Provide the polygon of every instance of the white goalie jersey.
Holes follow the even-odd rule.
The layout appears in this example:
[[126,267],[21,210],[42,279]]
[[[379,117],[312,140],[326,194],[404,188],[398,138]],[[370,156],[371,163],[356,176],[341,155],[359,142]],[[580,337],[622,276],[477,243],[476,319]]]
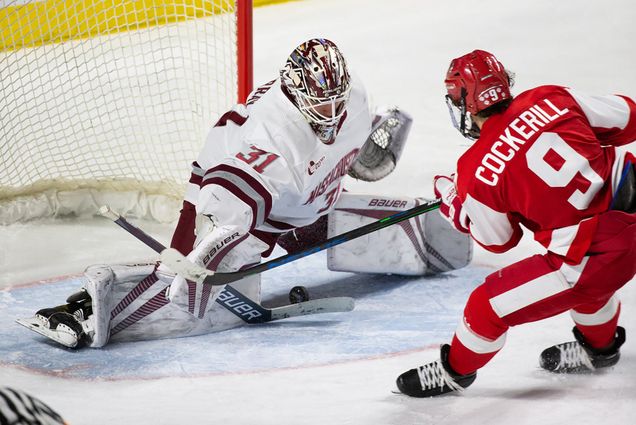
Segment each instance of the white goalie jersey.
[[233,223],[241,233],[256,230],[278,233],[310,224],[333,208],[342,190],[341,182],[369,135],[372,120],[363,86],[353,77],[351,95],[347,109],[340,123],[335,141],[328,145],[320,142],[303,116],[282,91],[279,80],[275,80],[255,90],[246,105],[239,105],[224,115],[210,132],[198,160],[194,163],[193,172],[185,199],[196,206],[197,214],[210,215],[216,223]]

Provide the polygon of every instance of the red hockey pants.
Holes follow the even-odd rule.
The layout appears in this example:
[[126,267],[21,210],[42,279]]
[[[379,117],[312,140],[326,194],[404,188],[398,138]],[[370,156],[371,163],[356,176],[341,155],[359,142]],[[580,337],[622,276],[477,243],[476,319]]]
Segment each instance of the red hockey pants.
[[613,294],[635,276],[636,272],[636,215],[617,211],[610,211],[601,215],[594,239],[582,263],[573,267],[564,263],[561,258],[551,253],[531,257],[504,268],[488,276],[482,284],[473,291],[465,307],[463,320],[459,325],[452,341],[449,359],[452,368],[460,374],[470,373],[484,366],[503,346],[509,327],[548,318],[570,310],[576,326],[580,329],[588,343],[597,348],[608,346],[613,341],[621,305]]

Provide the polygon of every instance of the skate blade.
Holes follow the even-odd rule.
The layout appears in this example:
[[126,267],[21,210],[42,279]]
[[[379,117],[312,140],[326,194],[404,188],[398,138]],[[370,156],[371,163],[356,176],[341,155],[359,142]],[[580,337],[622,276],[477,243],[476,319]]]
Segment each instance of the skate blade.
[[69,348],[75,348],[78,343],[77,338],[65,332],[51,330],[40,320],[36,317],[29,318],[20,318],[16,319],[17,323],[39,334],[60,344]]

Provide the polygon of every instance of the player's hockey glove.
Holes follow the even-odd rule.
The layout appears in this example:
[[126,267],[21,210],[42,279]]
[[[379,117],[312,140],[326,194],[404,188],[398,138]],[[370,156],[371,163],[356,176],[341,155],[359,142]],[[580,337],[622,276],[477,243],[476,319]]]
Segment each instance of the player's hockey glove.
[[435,196],[441,199],[440,211],[444,218],[457,230],[463,233],[469,233],[469,227],[470,221],[463,208],[461,199],[458,197],[453,178],[454,174],[450,176],[436,175],[433,182]]

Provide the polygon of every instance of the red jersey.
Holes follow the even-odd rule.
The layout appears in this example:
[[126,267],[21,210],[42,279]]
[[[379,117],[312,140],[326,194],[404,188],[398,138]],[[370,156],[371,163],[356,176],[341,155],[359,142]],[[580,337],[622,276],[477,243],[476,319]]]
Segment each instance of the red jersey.
[[536,240],[549,250],[564,257],[568,262],[578,264],[587,250],[596,228],[598,214],[608,210],[617,187],[625,160],[626,152],[636,153],[636,143],[629,144],[636,139],[636,105],[631,99],[620,96],[589,96],[568,88],[556,86],[542,86],[525,92],[516,97],[506,111],[488,118],[481,130],[480,137],[458,160],[456,183],[458,192],[470,221],[470,233],[478,243],[493,252],[502,252],[516,246],[522,234],[520,224],[533,232]]

